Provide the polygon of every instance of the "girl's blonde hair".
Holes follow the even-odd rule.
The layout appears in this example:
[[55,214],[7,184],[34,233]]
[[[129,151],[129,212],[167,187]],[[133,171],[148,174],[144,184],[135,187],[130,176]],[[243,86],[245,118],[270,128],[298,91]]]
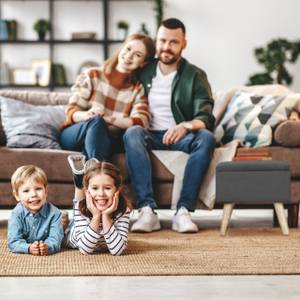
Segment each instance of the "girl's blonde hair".
[[22,184],[23,184],[29,179],[33,180],[39,183],[40,183],[46,188],[48,184],[47,177],[44,171],[40,168],[34,165],[25,165],[16,169],[11,178],[11,182],[13,193],[16,194],[18,193],[18,190]]
[[117,52],[105,61],[103,67],[104,71],[106,74],[110,74],[115,68],[118,62],[118,57],[121,50],[129,41],[136,40],[142,41],[146,49],[146,52],[145,63],[149,62],[154,58],[156,50],[154,41],[148,36],[141,34],[133,34],[129,36],[128,36],[122,45]]
[[[114,165],[110,163],[106,162],[95,162],[92,166],[87,169],[83,178],[83,187],[87,190],[89,183],[90,179],[99,174],[104,174],[110,176],[114,181],[115,186],[118,191],[119,189],[119,202],[116,210],[113,214],[113,218],[120,214],[124,214],[124,213],[132,210],[132,205],[128,198],[124,196],[124,188],[123,183],[122,176],[119,169]],[[85,199],[79,202],[79,209],[82,215],[87,217],[92,218],[92,214],[87,207],[86,201]]]

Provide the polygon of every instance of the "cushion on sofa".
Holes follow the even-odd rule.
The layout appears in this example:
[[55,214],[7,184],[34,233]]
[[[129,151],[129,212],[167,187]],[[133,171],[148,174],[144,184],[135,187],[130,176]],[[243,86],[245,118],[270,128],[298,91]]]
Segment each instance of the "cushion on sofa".
[[294,121],[288,120],[279,124],[275,131],[274,136],[275,142],[280,145],[287,147],[299,147],[300,145],[300,121]]
[[8,98],[0,96],[1,116],[3,127],[7,140],[7,146],[13,148],[41,148],[60,149],[60,146],[58,142],[58,138],[61,125],[65,119],[65,106],[61,105],[34,105]]
[[238,91],[231,100],[228,106],[224,116],[216,130],[215,134],[217,142],[227,143],[234,139],[240,140],[241,144],[245,146],[256,147],[270,145],[272,141],[272,129],[281,122],[287,120],[290,113],[300,99],[300,94],[291,94],[287,96],[258,95],[251,93],[247,93]]
[[214,97],[215,101],[213,111],[216,121],[216,125],[218,125],[224,114],[229,103],[234,95],[238,91],[251,93],[259,95],[268,95],[285,96],[293,92],[284,85],[276,84],[270,84],[268,85],[260,85],[246,86],[242,86],[234,87],[228,90],[224,91],[219,91],[214,93]]

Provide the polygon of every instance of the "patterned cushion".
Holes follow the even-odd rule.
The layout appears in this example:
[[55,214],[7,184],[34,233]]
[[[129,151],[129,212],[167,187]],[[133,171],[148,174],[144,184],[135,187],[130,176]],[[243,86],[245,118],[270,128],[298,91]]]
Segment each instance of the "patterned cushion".
[[251,93],[247,93],[238,91],[233,97],[230,102],[223,118],[216,129],[215,135],[217,142],[221,142],[223,144],[227,143],[234,139],[238,139],[243,146],[255,147],[262,146],[266,146],[272,144],[272,129],[281,122],[288,119],[289,114],[300,99],[300,94],[291,94],[287,96],[278,96],[268,95],[262,96]]

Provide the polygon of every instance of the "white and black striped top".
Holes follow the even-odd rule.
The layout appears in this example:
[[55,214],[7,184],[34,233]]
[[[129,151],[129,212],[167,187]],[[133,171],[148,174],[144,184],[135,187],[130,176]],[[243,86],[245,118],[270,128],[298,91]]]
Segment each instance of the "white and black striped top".
[[67,246],[74,248],[78,248],[81,253],[86,254],[90,254],[94,252],[106,252],[107,250],[113,255],[121,255],[127,246],[128,239],[129,217],[129,213],[121,214],[116,217],[113,224],[107,232],[103,232],[102,225],[103,224],[99,224],[99,231],[97,232],[89,226],[90,222],[89,218],[84,216],[80,213],[78,205],[79,201],[73,200],[73,206],[74,218],[67,239]]

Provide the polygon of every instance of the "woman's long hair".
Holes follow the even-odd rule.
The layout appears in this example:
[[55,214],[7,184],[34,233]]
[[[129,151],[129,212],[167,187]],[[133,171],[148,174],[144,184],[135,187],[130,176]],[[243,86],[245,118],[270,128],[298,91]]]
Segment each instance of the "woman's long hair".
[[[115,186],[118,191],[119,189],[119,202],[116,211],[112,215],[113,220],[117,215],[121,214],[122,216],[126,212],[132,211],[132,204],[126,196],[124,196],[124,188],[123,183],[122,176],[119,169],[114,165],[110,163],[106,162],[95,162],[91,167],[87,169],[85,174],[83,178],[83,185],[86,190],[89,184],[90,179],[95,176],[100,174],[104,174],[110,176],[114,181]],[[87,206],[86,199],[84,199],[79,202],[79,209],[81,214],[91,219],[93,214],[88,210]]]
[[121,50],[129,41],[136,40],[140,40],[144,45],[146,49],[146,52],[145,63],[149,62],[154,58],[156,50],[155,49],[155,44],[153,40],[148,36],[141,34],[133,34],[127,37],[127,38],[119,49],[118,51],[105,61],[103,67],[104,71],[106,74],[110,74],[115,68],[118,62],[118,57]]

